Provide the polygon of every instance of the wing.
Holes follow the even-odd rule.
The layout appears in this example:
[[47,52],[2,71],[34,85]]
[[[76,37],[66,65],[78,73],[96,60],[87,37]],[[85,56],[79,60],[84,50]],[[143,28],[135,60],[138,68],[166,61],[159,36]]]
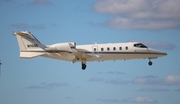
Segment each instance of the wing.
[[78,61],[85,62],[90,59],[95,58],[100,58],[100,56],[93,53],[94,52],[90,52],[79,50],[78,51],[75,47],[74,49],[73,47],[72,52],[75,57],[72,61],[72,63],[74,63]]

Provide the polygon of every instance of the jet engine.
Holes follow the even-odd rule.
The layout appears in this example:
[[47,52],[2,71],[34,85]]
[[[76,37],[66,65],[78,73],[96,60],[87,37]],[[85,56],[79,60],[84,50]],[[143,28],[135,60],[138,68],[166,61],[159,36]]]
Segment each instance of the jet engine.
[[72,52],[72,48],[73,49],[76,47],[76,43],[74,42],[70,42],[66,43],[59,43],[51,45],[44,49],[47,51],[54,51],[67,52]]

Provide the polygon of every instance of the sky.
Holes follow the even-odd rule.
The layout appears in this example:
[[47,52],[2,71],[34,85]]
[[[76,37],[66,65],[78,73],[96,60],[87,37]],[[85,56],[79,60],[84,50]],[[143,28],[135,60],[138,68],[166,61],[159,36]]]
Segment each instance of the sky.
[[[180,104],[180,99],[180,43],[179,41],[180,37],[180,0],[0,0],[0,55],[0,59],[2,63],[0,81],[0,104],[148,104]],[[156,59],[152,59],[153,65],[151,66],[148,65],[148,59],[126,60],[107,61],[99,62],[88,62],[86,70],[81,70],[81,63],[72,63],[67,61],[51,59],[40,57],[29,59],[25,59],[19,58],[19,47],[15,36],[13,36],[13,31],[30,31],[42,43],[47,45],[64,42],[76,42],[76,45],[98,43],[115,43],[135,41],[141,42],[150,47],[167,53],[167,56]]]

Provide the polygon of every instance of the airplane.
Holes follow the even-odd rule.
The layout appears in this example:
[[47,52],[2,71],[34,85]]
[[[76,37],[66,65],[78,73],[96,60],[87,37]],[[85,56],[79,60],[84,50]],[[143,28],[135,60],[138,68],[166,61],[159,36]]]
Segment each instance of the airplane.
[[19,32],[14,32],[14,34],[17,38],[18,43],[20,50],[20,58],[32,58],[40,56],[48,58],[51,58],[61,60],[70,61],[73,63],[77,62],[81,62],[82,67],[82,71],[86,69],[86,63],[90,61],[99,61],[114,60],[120,60],[139,59],[149,59],[148,65],[149,63],[150,67],[153,64],[150,59],[155,59],[159,57],[165,56],[168,54],[148,47],[143,44],[144,43],[138,42],[116,43],[100,44],[94,43],[96,44],[78,45],[75,44],[77,43],[73,42],[58,43],[50,45],[44,45],[34,36],[28,31],[17,31]]

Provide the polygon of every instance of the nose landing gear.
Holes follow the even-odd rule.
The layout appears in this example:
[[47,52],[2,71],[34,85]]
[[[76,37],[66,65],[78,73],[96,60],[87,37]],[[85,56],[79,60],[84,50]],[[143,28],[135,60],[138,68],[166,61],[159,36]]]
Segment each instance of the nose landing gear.
[[153,64],[151,60],[149,59],[148,65],[151,66],[153,65],[151,64]]
[[150,67],[153,63],[151,61],[148,62],[148,63]]

